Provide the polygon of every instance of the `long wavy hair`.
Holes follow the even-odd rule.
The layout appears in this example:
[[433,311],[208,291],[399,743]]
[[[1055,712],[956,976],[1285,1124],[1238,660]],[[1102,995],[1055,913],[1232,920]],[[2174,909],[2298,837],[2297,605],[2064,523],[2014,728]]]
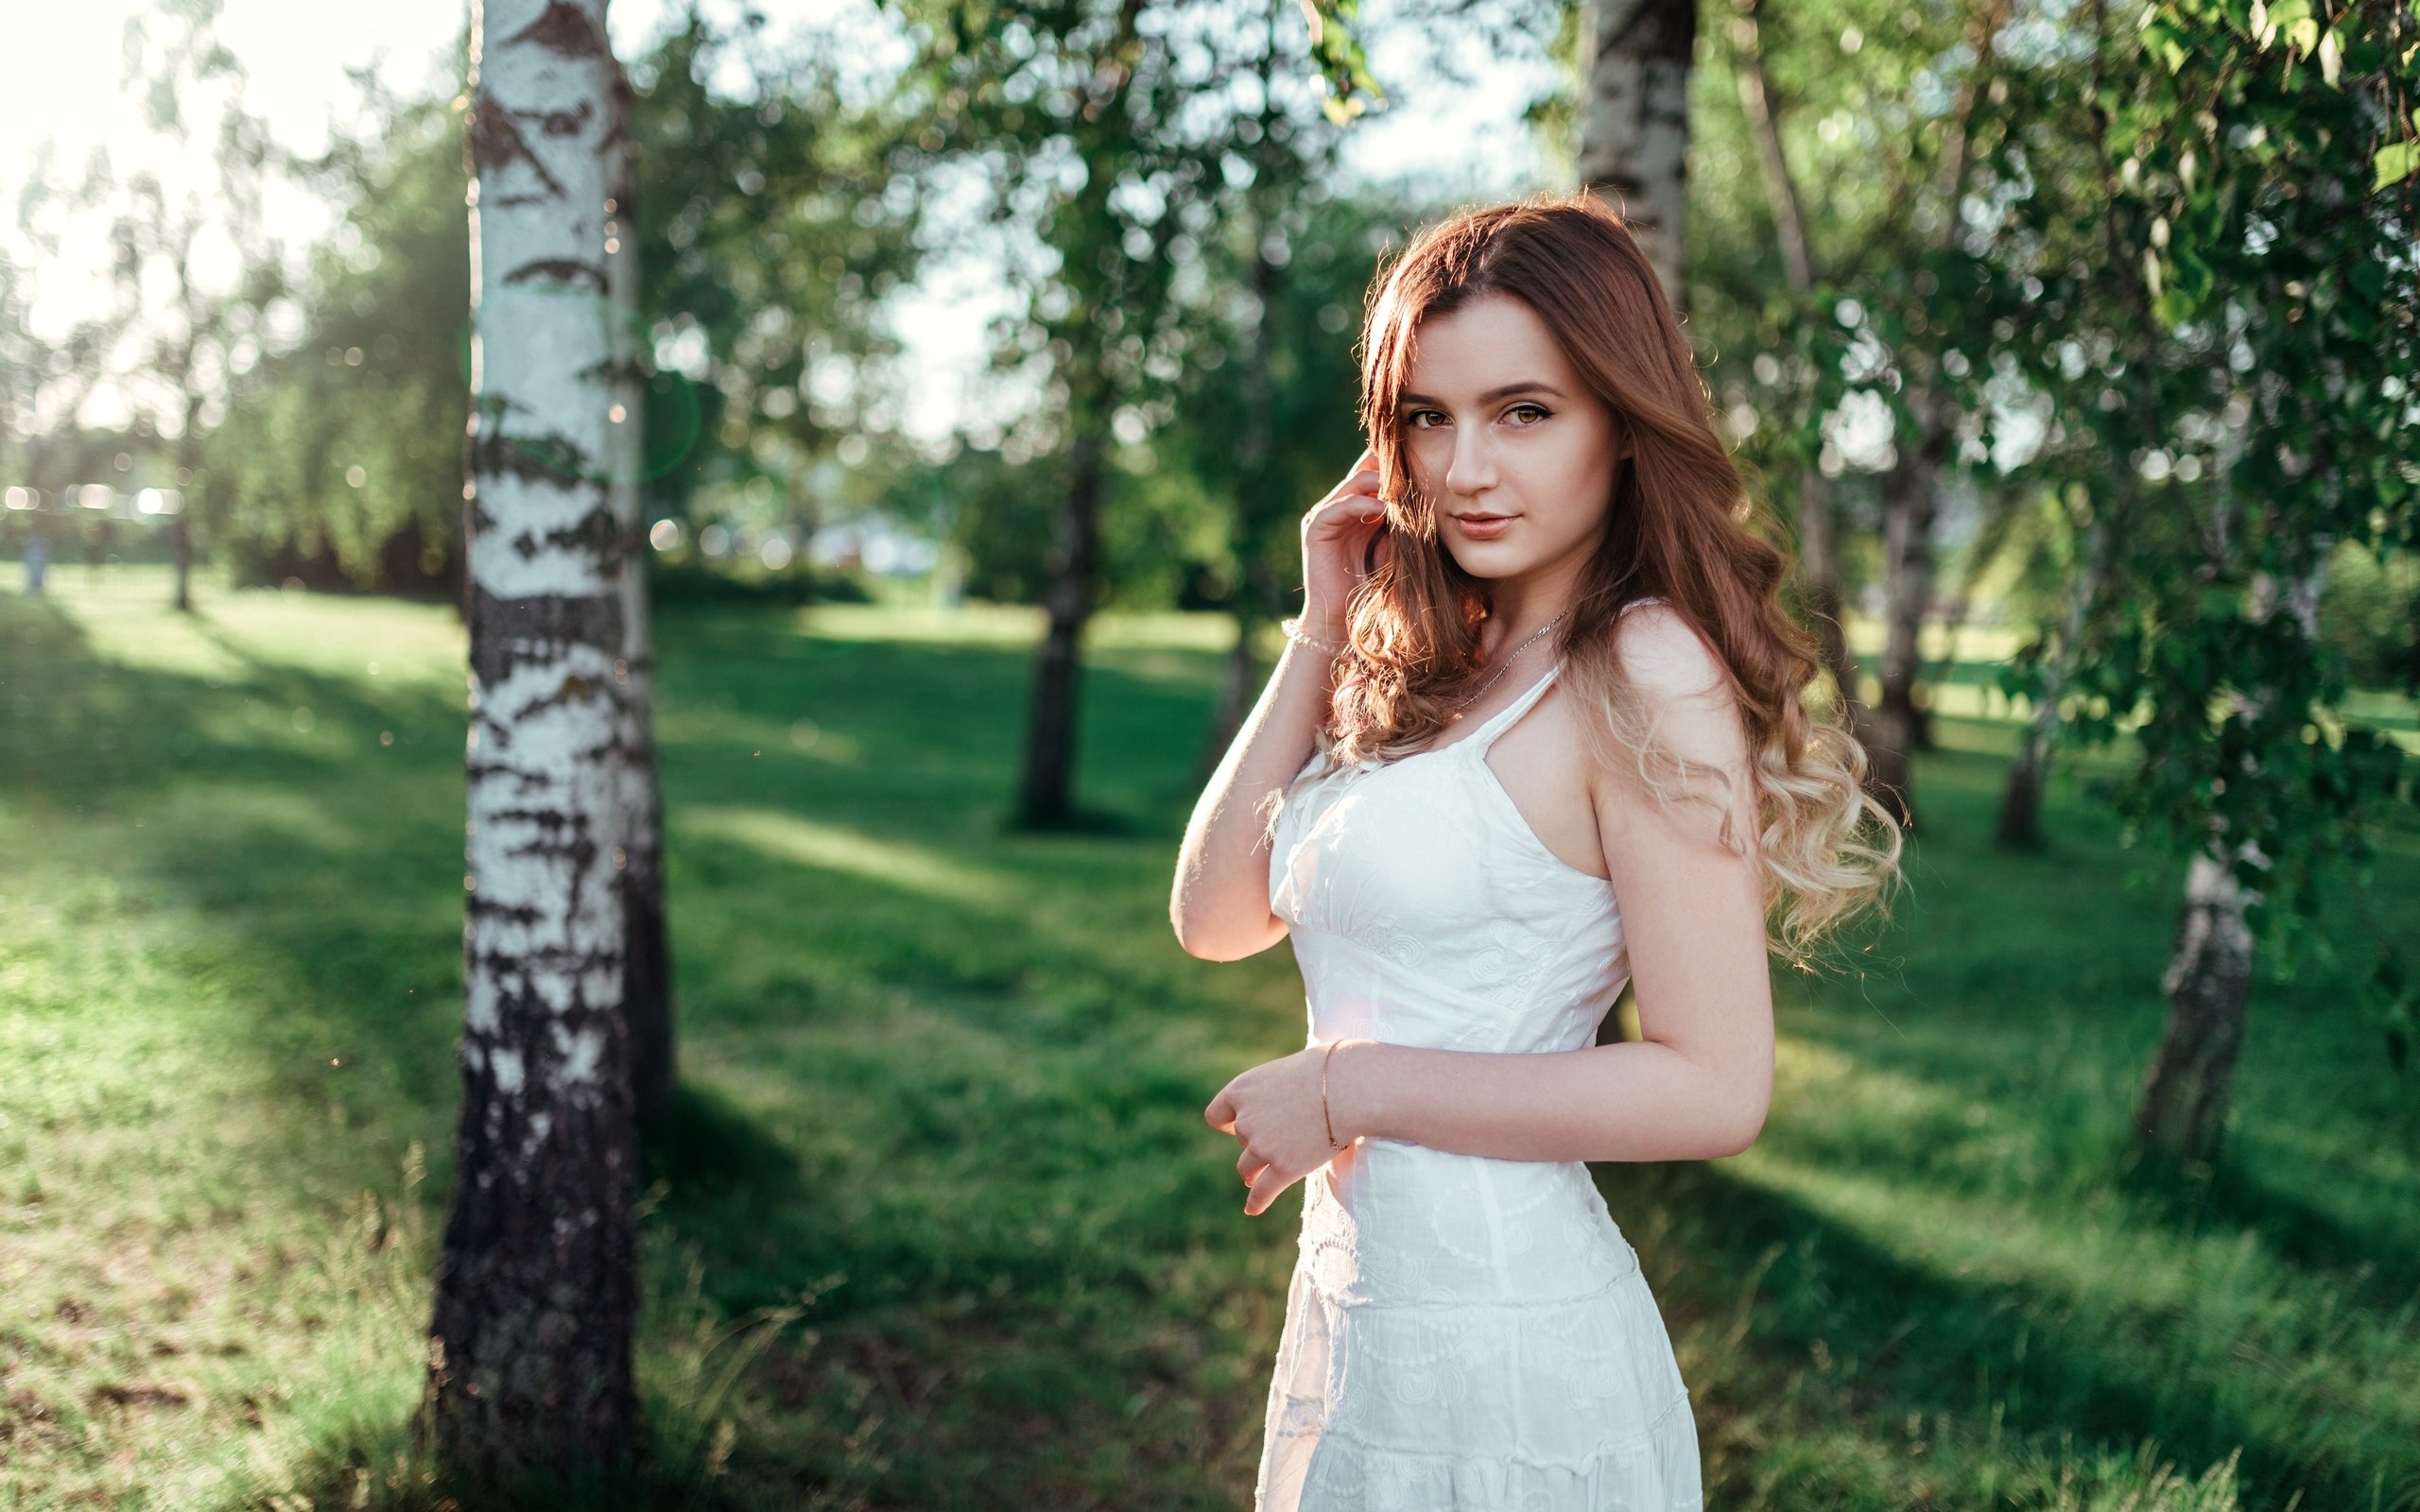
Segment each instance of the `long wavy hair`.
[[[1426,747],[1478,683],[1480,629],[1489,610],[1487,583],[1462,571],[1440,541],[1437,507],[1409,469],[1399,407],[1419,322],[1486,296],[1511,296],[1541,316],[1575,369],[1613,413],[1631,453],[1617,470],[1603,534],[1559,634],[1564,684],[1579,700],[1594,756],[1664,801],[1705,801],[1720,813],[1721,842],[1760,865],[1772,948],[1799,964],[1824,935],[1881,897],[1896,870],[1903,837],[1891,814],[1865,793],[1866,751],[1841,723],[1839,701],[1809,707],[1820,666],[1815,640],[1789,616],[1780,597],[1789,563],[1758,525],[1742,478],[1714,428],[1707,392],[1654,272],[1621,218],[1594,197],[1578,194],[1465,211],[1424,231],[1374,280],[1363,333],[1362,420],[1379,460],[1392,549],[1377,556],[1350,606],[1350,643],[1319,742],[1333,761],[1390,760]],[[1741,832],[1741,793],[1658,743],[1653,713],[1624,673],[1615,636],[1623,610],[1644,597],[1661,598],[1715,650],[1737,700],[1752,757],[1754,836]]]

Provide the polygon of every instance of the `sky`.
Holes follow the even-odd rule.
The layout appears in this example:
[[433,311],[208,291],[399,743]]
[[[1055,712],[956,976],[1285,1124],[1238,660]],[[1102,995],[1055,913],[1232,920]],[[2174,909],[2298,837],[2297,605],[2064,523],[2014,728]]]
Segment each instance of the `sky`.
[[[327,0],[224,0],[219,35],[247,70],[247,102],[285,146],[306,152],[325,142],[329,120],[348,113],[356,95],[346,71],[374,63],[389,87],[409,93],[438,85],[467,16],[464,0],[382,0],[377,4],[332,4]],[[1357,125],[1346,148],[1348,172],[1372,179],[1430,178],[1470,192],[1514,192],[1534,182],[1541,170],[1521,111],[1544,85],[1545,65],[1534,60],[1481,62],[1461,79],[1440,77],[1427,65],[1439,51],[1470,57],[1484,51],[1385,26],[1393,0],[1367,4],[1375,72],[1391,93],[1392,108]],[[0,53],[0,188],[13,192],[46,139],[66,169],[81,163],[95,144],[137,135],[136,112],[120,89],[123,30],[140,0],[0,0],[0,26],[10,42]],[[982,404],[983,315],[999,302],[999,284],[979,265],[961,260],[934,266],[922,286],[897,303],[910,434],[945,435]],[[61,266],[37,270],[48,297],[37,310],[36,328],[70,319],[84,301],[101,298],[91,248],[70,248]],[[877,26],[869,0],[761,0],[774,26]],[[617,53],[635,57],[678,7],[664,0],[614,0],[608,13]],[[267,206],[272,234],[297,243],[331,230],[327,207],[291,191]],[[708,12],[732,9],[729,0],[709,0]],[[1439,143],[1454,144],[1452,158],[1440,159]]]

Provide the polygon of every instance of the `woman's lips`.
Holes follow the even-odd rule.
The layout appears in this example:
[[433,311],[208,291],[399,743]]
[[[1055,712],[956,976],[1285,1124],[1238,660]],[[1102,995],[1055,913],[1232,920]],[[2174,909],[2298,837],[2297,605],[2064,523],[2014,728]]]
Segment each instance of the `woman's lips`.
[[1482,541],[1495,539],[1504,533],[1518,517],[1511,515],[1482,514],[1451,516],[1455,528],[1468,538]]

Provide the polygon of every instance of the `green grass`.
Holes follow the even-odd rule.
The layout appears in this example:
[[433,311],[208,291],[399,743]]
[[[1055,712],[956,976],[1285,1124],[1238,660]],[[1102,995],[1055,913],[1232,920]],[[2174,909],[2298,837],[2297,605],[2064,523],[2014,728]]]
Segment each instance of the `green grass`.
[[[1098,822],[1066,838],[1007,832],[1031,617],[838,609],[673,612],[661,625],[671,897],[687,1091],[649,1176],[644,1376],[661,1506],[1177,1508],[1247,1505],[1296,1199],[1252,1222],[1199,1106],[1234,1070],[1300,1043],[1300,988],[1285,952],[1224,968],[1184,958],[1165,927],[1164,893],[1217,678],[1218,624],[1171,616],[1105,624],[1087,687],[1084,789]],[[170,615],[155,574],[56,572],[49,602],[0,595],[0,1507],[427,1506],[409,1434],[434,1230],[447,1174],[459,977],[461,642],[444,608],[276,593],[207,593],[199,617]],[[2420,1076],[2396,1077],[2350,997],[2367,958],[2356,932],[2257,991],[2227,1161],[2206,1181],[2154,1180],[2126,1169],[2124,1122],[2152,1042],[2175,878],[2062,782],[2043,854],[2012,859],[1985,842],[2011,730],[1948,717],[1919,778],[1927,820],[1897,921],[1836,979],[1784,983],[1778,1097],[1760,1143],[1712,1166],[1602,1169],[1614,1211],[1647,1258],[1696,1397],[1711,1495],[1720,1508],[2420,1508]],[[2392,833],[2367,897],[2392,929],[2420,926],[2420,835]]]

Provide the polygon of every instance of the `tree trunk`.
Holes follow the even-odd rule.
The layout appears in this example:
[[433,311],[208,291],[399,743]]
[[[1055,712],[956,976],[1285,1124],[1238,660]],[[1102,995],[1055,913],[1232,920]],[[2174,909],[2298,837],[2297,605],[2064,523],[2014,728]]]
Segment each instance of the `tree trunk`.
[[610,472],[613,513],[627,564],[622,578],[624,642],[621,665],[626,767],[623,880],[627,934],[624,1001],[632,1039],[632,1084],[635,1111],[642,1124],[661,1124],[672,1111],[678,1082],[676,1024],[664,887],[661,784],[652,732],[654,660],[652,649],[643,487],[645,378],[641,365],[643,318],[637,237],[637,145],[629,134],[630,85],[617,69],[614,89],[621,123],[613,150],[605,245],[614,382]]
[[[1934,356],[1921,359],[1909,380],[1908,408],[1915,432],[1883,483],[1886,625],[1869,785],[1910,827],[1914,822],[1911,753],[1930,742],[1927,718],[1915,695],[1921,670],[1919,638],[1934,585],[1936,567],[1929,535],[1938,508],[1939,478],[1949,461],[1955,418]],[[1974,124],[1995,38],[2010,14],[2011,0],[1976,0],[1968,13],[1967,39],[1975,61],[1961,84],[1936,169],[1932,196],[1940,214],[1940,246],[1952,248],[1960,221],[1959,207],[1967,180]]]
[[2059,679],[2054,676],[2046,682],[2042,702],[2037,705],[2028,724],[2016,760],[2012,766],[1997,818],[1996,843],[2008,850],[2033,850],[2040,846],[2039,808],[2052,741],[2058,722]]
[[2002,849],[2031,850],[2040,845],[2039,815],[2041,791],[2060,724],[2059,708],[2069,661],[2076,653],[2100,583],[2106,533],[2097,526],[2084,532],[2082,543],[2083,557],[2076,581],[2071,584],[2060,640],[2046,666],[2040,697],[2031,713],[2016,762],[2013,765],[1998,818],[1996,840]]
[[1676,311],[1686,307],[1685,222],[1689,83],[1698,17],[1693,0],[1590,0],[1585,21],[1593,47],[1582,113],[1578,171],[1582,185],[1605,197],[1628,218]]
[[[173,607],[179,612],[192,611],[191,581],[194,555],[189,524],[190,511],[200,496],[200,490],[193,486],[200,477],[199,419],[204,401],[193,388],[190,376],[193,370],[195,337],[188,330],[180,370],[186,391],[182,425],[175,452],[180,486],[179,507],[168,524],[174,572]],[[185,274],[186,261],[179,261],[180,284],[186,293],[186,309],[191,312],[190,283]]]
[[2214,848],[2196,854],[2188,867],[2184,902],[2163,987],[2169,1005],[2165,1034],[2134,1120],[2137,1148],[2179,1161],[2212,1162],[2221,1147],[2231,1076],[2240,1049],[2256,943],[2246,922],[2247,896],[2223,853]]
[[[1792,292],[1803,299],[1812,294],[1817,277],[1817,263],[1799,192],[1781,143],[1778,102],[1771,86],[1761,44],[1761,19],[1758,0],[1735,0],[1734,38],[1737,84],[1766,185],[1786,278]],[[1836,523],[1827,478],[1815,467],[1801,465],[1794,477],[1801,552],[1799,569],[1806,611],[1817,635],[1824,663],[1834,679],[1845,720],[1862,745],[1874,744],[1871,715],[1863,701],[1858,666],[1845,640],[1839,578]]]
[[631,1350],[636,1314],[635,1160],[628,1022],[621,1010],[627,934],[617,857],[628,765],[618,662],[624,656],[623,550],[609,494],[613,372],[602,226],[614,77],[599,0],[479,0],[473,14],[474,427],[466,527],[471,665],[462,1105],[431,1330],[428,1422],[445,1472],[472,1484],[588,1475],[629,1459],[636,1422]]
[[171,520],[169,530],[174,568],[174,610],[189,613],[193,608],[190,587],[193,560],[191,539],[185,517],[182,508]]
[[1099,421],[1089,406],[1079,414],[1081,428],[1071,443],[1069,485],[1056,526],[1044,598],[1049,625],[1038,652],[1018,822],[1032,828],[1063,828],[1072,820],[1081,668],[1080,659],[1081,633],[1090,616],[1098,565],[1099,517],[1106,482],[1105,442],[1098,432]]
[[1903,823],[1913,825],[1914,814],[1910,755],[1925,743],[1927,731],[1914,692],[1921,669],[1920,636],[1936,573],[1930,534],[1937,512],[1940,463],[1949,437],[1939,414],[1945,407],[1926,383],[1910,400],[1919,414],[1920,437],[1883,481],[1886,621],[1870,781],[1877,795],[1894,810]]
[[1253,286],[1259,313],[1247,356],[1244,423],[1236,439],[1240,490],[1232,508],[1231,550],[1238,566],[1235,592],[1236,643],[1229,659],[1225,687],[1202,759],[1204,773],[1216,766],[1241,728],[1258,694],[1262,676],[1253,647],[1255,626],[1270,612],[1273,596],[1266,564],[1273,518],[1283,514],[1270,469],[1272,443],[1271,328],[1283,290],[1283,270],[1265,253],[1270,218],[1265,213],[1254,216]]

